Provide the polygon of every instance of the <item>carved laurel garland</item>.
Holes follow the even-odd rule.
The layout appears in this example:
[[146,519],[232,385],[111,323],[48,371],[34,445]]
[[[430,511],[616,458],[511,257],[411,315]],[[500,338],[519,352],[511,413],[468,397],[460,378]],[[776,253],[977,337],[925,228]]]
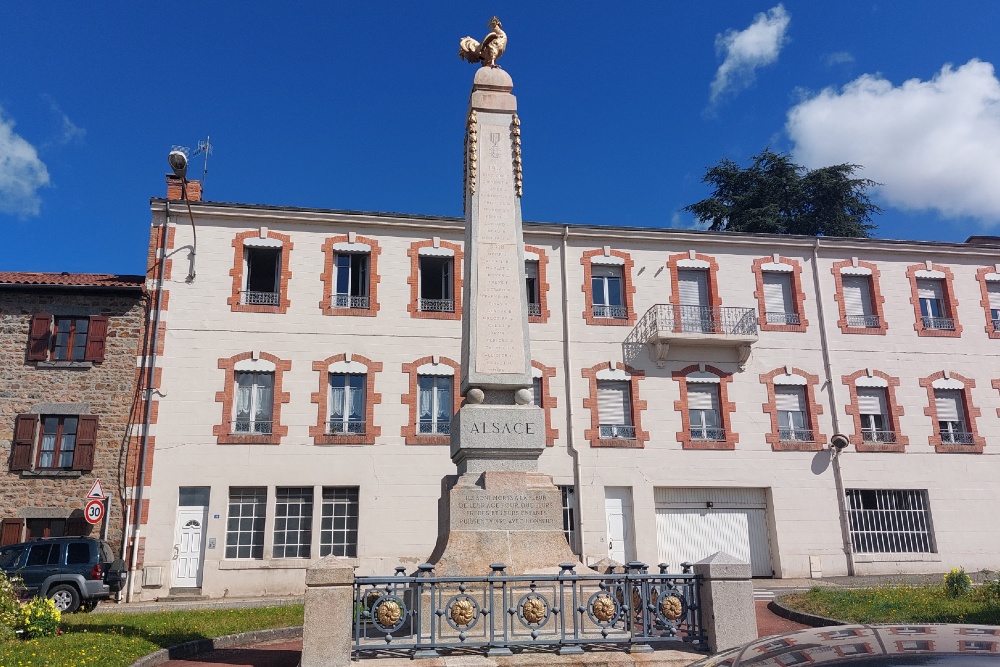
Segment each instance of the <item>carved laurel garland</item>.
[[519,118],[516,113],[512,116],[511,131],[513,150],[513,169],[514,183],[516,196],[520,198],[523,192],[522,183],[522,169],[520,127]]
[[[470,110],[467,121],[466,144],[466,150],[464,164],[464,175],[469,184],[468,194],[475,194],[476,188],[477,164],[477,141],[478,135],[477,126],[477,115],[475,110]],[[467,192],[463,191],[463,203],[465,200]]]

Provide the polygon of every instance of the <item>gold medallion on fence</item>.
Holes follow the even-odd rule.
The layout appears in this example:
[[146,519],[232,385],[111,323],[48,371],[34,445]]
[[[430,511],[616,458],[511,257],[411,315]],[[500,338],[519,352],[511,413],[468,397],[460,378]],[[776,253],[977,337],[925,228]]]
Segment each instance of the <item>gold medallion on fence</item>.
[[592,602],[591,611],[593,616],[601,622],[607,622],[611,620],[615,617],[615,612],[616,604],[608,594],[601,594]]
[[394,627],[399,621],[402,614],[402,610],[399,604],[391,599],[378,605],[376,614],[379,624],[385,627]]
[[456,600],[451,606],[450,616],[452,620],[457,626],[464,627],[469,625],[475,617],[476,610],[472,602],[468,598]]
[[663,598],[659,606],[661,614],[667,619],[671,621],[676,621],[682,616],[683,610],[683,605],[681,600],[675,596],[671,595]]
[[546,617],[547,607],[545,603],[541,598],[535,597],[530,597],[524,603],[522,607],[522,617],[530,624],[536,624],[540,622]]

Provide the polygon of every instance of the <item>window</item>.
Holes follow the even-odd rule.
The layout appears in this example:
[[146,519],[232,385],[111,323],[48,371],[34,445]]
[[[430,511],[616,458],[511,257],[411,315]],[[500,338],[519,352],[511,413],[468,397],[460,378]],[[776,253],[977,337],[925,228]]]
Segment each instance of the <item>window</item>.
[[37,314],[32,317],[30,327],[28,361],[79,362],[83,361],[100,362],[104,360],[109,317],[103,316],[53,316],[46,314]]
[[934,398],[938,421],[938,429],[942,444],[973,444],[973,434],[969,431],[965,418],[965,409],[962,390],[954,389],[934,389]]
[[267,491],[265,487],[230,487],[226,539],[225,558],[230,559],[263,559],[264,529]]
[[431,434],[446,435],[450,434],[450,424],[453,410],[452,393],[454,378],[450,376],[418,376],[418,434]]
[[240,301],[241,305],[280,306],[281,259],[282,248],[260,247],[249,246],[244,248],[244,283]]
[[871,293],[871,278],[867,275],[844,275],[842,279],[844,307],[846,314],[846,323],[848,328],[877,328],[881,326],[880,319],[873,311]]
[[804,387],[798,386],[775,386],[775,403],[778,415],[779,431],[779,441],[786,442],[813,442],[815,438],[811,427],[807,410],[806,393]]
[[801,320],[795,309],[793,297],[792,278],[790,273],[767,271],[763,273],[763,288],[765,308],[765,320],[766,324],[785,325],[799,325]]
[[27,531],[26,540],[31,540],[55,537],[64,537],[67,533],[67,519],[26,519],[26,526]]
[[532,398],[533,405],[540,408],[544,408],[544,402],[542,384],[542,377],[533,377],[532,382]]
[[632,406],[630,385],[629,381],[607,380],[597,380],[597,402],[599,418],[600,439],[622,439],[635,440],[636,432],[632,417]]
[[89,564],[91,560],[90,544],[86,542],[67,543],[67,548],[66,565],[72,565]]
[[420,287],[419,310],[427,312],[446,312],[450,313],[455,311],[453,272],[454,257],[441,257],[419,256],[419,283]]
[[42,544],[32,544],[26,562],[26,567],[33,567],[59,564],[62,548],[61,544]]
[[891,427],[887,405],[886,389],[880,387],[858,387],[857,392],[858,411],[860,416],[863,443],[895,443],[897,439],[895,431]]
[[950,331],[955,329],[955,322],[945,307],[943,285],[943,281],[939,279],[917,278],[917,291],[924,330],[945,330]]
[[708,282],[708,272],[703,269],[677,269],[678,292],[677,296],[680,313],[681,330],[685,332],[710,332],[714,331],[712,310],[709,303]]
[[539,262],[530,260],[525,262],[525,279],[528,314],[530,316],[541,316],[541,308],[539,278]]
[[988,302],[992,326],[994,332],[1000,332],[1000,282],[992,281],[987,283]]
[[236,372],[236,394],[231,432],[235,434],[257,434],[272,435],[274,386],[274,374],[269,372]]
[[575,509],[576,505],[575,492],[575,486],[559,486],[562,498],[563,530],[571,550],[575,550]]
[[277,487],[276,494],[274,537],[272,554],[273,558],[309,558],[311,547],[313,503],[313,487]]
[[850,532],[854,551],[858,553],[928,553],[933,551],[930,527],[929,507],[925,490],[868,490],[848,489],[846,493],[849,507]]
[[693,383],[689,381],[687,392],[688,408],[691,439],[695,441],[725,441],[725,431],[721,424],[719,408],[719,393],[717,385],[712,383],[697,382]]
[[365,434],[366,428],[366,419],[365,396],[367,384],[367,376],[361,374],[331,373],[329,376],[330,386],[328,426],[328,434],[359,435]]
[[335,292],[332,298],[332,306],[342,308],[368,309],[370,305],[369,300],[369,253],[336,253],[335,258]]
[[593,315],[596,318],[627,319],[628,315],[627,309],[623,304],[622,268],[617,266],[593,265],[592,270],[591,286]]
[[73,470],[88,471],[93,468],[98,425],[98,417],[88,415],[18,415],[15,421],[10,467],[10,471],[47,470]]
[[76,443],[77,429],[79,420],[77,416],[47,416],[42,418],[42,429],[37,464],[37,468],[72,468]]
[[320,546],[320,557],[331,555],[346,557],[357,557],[359,510],[359,489],[355,487],[324,487],[322,491],[322,508]]

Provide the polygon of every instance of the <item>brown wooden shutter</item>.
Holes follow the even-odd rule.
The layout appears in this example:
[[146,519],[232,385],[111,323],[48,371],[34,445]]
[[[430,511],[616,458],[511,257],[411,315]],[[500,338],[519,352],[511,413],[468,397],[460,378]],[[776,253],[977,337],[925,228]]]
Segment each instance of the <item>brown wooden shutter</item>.
[[38,419],[38,415],[25,414],[16,416],[14,430],[14,436],[11,448],[10,471],[15,472],[30,470],[32,466],[32,454],[35,430]]
[[105,343],[108,327],[108,316],[91,316],[89,319],[89,326],[84,361],[101,362],[105,359]]
[[48,359],[51,334],[52,320],[52,316],[48,314],[36,314],[32,316],[30,325],[29,340],[28,360],[33,361],[44,361]]
[[80,416],[79,420],[73,464],[73,470],[90,471],[93,467],[98,425],[98,417],[90,415]]
[[0,528],[0,547],[22,542],[23,529],[25,524],[25,519],[20,518],[14,519],[2,519],[2,528]]

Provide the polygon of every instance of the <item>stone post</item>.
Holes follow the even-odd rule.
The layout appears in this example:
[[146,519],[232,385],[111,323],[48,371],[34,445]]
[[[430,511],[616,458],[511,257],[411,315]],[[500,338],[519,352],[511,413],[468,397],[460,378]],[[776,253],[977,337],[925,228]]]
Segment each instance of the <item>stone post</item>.
[[702,576],[700,599],[702,621],[710,648],[713,653],[732,648],[756,639],[758,635],[751,577],[751,565],[722,552],[716,553],[694,564],[694,573]]
[[303,635],[303,644],[300,667],[347,667],[351,662],[353,627],[354,588],[356,560],[329,556],[318,560],[307,570]]

